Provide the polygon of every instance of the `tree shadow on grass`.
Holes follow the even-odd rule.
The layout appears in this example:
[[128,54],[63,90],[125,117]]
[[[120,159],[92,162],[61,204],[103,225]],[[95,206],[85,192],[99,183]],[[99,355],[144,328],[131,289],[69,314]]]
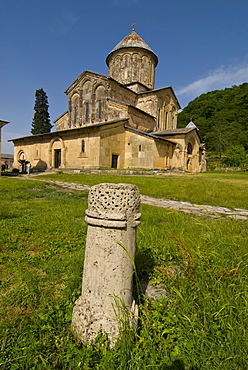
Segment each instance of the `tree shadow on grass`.
[[[182,360],[176,359],[178,360],[173,361],[172,365],[166,365],[160,369],[163,370],[186,370],[184,363]],[[188,369],[191,370],[201,370],[198,367],[192,366]]]
[[0,220],[4,220],[17,218],[19,216],[11,214],[7,214],[3,213],[5,214],[0,214]]

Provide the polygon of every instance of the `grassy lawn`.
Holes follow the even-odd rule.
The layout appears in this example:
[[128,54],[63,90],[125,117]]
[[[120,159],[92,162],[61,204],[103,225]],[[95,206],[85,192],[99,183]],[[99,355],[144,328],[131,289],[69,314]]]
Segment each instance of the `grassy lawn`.
[[155,197],[176,200],[187,201],[198,204],[203,204],[234,208],[241,208],[248,209],[248,173],[241,172],[237,173],[222,173],[210,172],[192,175],[192,174],[165,175],[161,176],[155,175],[140,176],[118,175],[118,171],[110,175],[78,174],[67,174],[61,173],[39,176],[39,178],[45,178],[62,181],[73,182],[88,185],[92,185],[105,182],[122,183],[120,182],[136,184],[142,194]]
[[[114,350],[109,350],[106,338],[100,335],[94,346],[83,346],[74,339],[70,329],[72,307],[80,294],[86,231],[84,213],[87,206],[87,194],[80,191],[66,190],[52,184],[35,181],[12,179],[1,177],[0,182],[1,197],[0,204],[0,222],[1,226],[0,243],[0,304],[1,336],[0,369],[104,369],[109,370],[124,369],[200,370],[220,369],[231,370],[247,368],[248,280],[248,221],[203,218],[145,205],[141,205],[142,219],[137,233],[136,282],[152,280],[156,284],[160,284],[168,291],[168,296],[152,302],[135,292],[139,307],[139,323],[136,335],[129,329],[124,330]],[[54,174],[53,178],[63,181],[91,184],[99,182],[125,182],[136,183],[143,194],[165,197],[175,197],[178,189],[179,199],[191,201],[194,195],[197,203],[212,203],[201,200],[200,183],[205,190],[213,183],[213,195],[207,197],[220,205],[231,205],[218,203],[217,194],[222,193],[225,200],[222,186],[232,188],[235,198],[233,207],[241,207],[244,191],[247,187],[247,175],[210,174],[157,178],[150,178],[80,175]],[[248,208],[247,200],[243,198],[242,208]],[[172,186],[171,193],[166,194]]]

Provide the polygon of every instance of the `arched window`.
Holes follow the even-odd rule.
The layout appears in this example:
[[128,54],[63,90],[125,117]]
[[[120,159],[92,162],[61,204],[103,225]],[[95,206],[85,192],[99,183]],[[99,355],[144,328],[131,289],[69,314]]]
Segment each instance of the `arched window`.
[[92,100],[92,82],[90,81],[86,81],[83,85],[81,94],[83,107],[82,120],[83,124],[88,123],[90,122],[91,116],[91,108],[90,103]]
[[149,71],[150,77],[150,82],[152,85],[154,81],[153,80],[153,76],[154,66],[152,62],[150,60],[150,73]]
[[168,127],[168,113],[166,110],[165,119],[165,129],[169,128]]
[[85,122],[88,123],[89,121],[89,102],[86,102],[85,105]]
[[74,107],[73,110],[73,122],[76,127],[77,119],[77,107]]
[[138,80],[139,78],[139,58],[138,54],[134,54],[133,58],[132,67],[132,74],[131,78],[134,80]]
[[157,126],[159,130],[160,128],[160,114],[161,110],[159,107],[158,111],[157,122]]
[[74,127],[75,126],[77,125],[78,115],[79,96],[79,94],[78,93],[74,93],[73,97],[72,97],[71,114],[71,123]]
[[193,151],[193,148],[191,142],[189,142],[187,146],[187,154],[191,155]]
[[104,105],[106,94],[106,87],[102,85],[98,85],[96,89],[95,90],[96,111],[96,120],[101,122],[103,119],[104,113],[104,109],[105,105]]
[[82,153],[85,152],[85,140],[82,140],[81,143],[81,151]]
[[101,120],[102,120],[102,102],[100,99],[98,102],[98,119]]
[[164,122],[162,121],[163,117],[162,112],[163,114],[163,102],[160,96],[158,99],[157,106],[158,110],[157,111],[157,128],[160,130],[164,129]]

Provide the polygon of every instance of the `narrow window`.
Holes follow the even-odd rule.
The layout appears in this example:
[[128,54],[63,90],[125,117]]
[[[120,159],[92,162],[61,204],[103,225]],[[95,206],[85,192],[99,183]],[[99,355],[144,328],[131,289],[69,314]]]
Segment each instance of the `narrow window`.
[[159,130],[160,128],[160,109],[159,107],[158,111],[157,124]]
[[187,152],[190,156],[192,154],[193,148],[191,143],[189,141],[187,148]]
[[101,120],[102,118],[102,102],[100,99],[98,102],[98,119]]
[[76,126],[77,118],[77,107],[74,107],[73,112],[73,121],[75,126]]
[[166,120],[165,129],[168,129],[168,113],[166,110],[166,117],[165,122]]
[[141,145],[140,144],[139,147],[139,153],[142,149]]
[[87,101],[85,104],[85,122],[88,123],[89,121],[89,104]]
[[81,152],[85,152],[85,140],[82,140],[81,145]]
[[152,63],[150,63],[150,83],[152,83],[152,77],[153,67]]

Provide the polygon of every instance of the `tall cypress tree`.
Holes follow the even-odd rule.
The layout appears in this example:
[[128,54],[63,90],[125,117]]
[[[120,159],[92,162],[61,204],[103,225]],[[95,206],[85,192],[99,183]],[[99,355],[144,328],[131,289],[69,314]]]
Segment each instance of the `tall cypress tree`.
[[34,109],[35,111],[32,123],[31,133],[34,134],[40,134],[47,133],[51,131],[52,125],[50,122],[50,116],[48,110],[49,105],[47,96],[44,90],[41,88],[42,89],[37,89],[35,95],[35,102]]

